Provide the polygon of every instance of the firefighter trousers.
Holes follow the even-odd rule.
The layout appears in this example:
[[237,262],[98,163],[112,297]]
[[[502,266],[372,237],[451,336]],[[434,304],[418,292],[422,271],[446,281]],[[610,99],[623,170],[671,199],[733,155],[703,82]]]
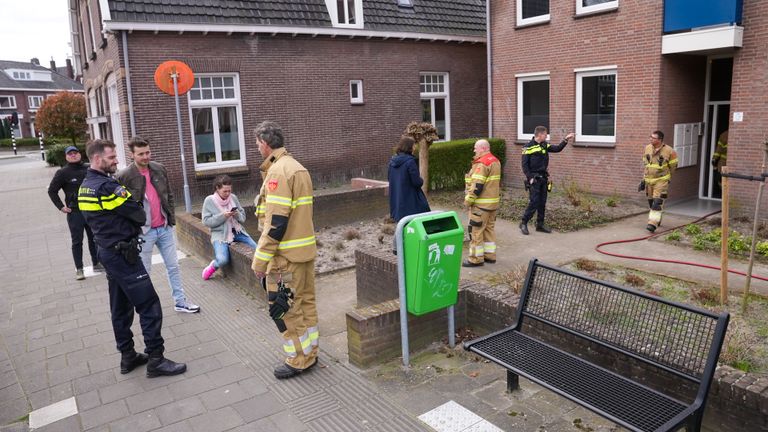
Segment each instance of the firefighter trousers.
[[468,261],[475,264],[482,263],[486,260],[496,261],[496,257],[495,226],[496,210],[485,210],[474,206],[469,209],[469,225],[468,229],[470,237],[470,241]]
[[662,180],[664,181],[650,182],[646,181],[646,193],[650,209],[648,219],[648,224],[658,228],[661,224],[664,203],[668,196],[669,180]]
[[272,292],[278,292],[277,280],[282,280],[286,287],[290,288],[294,296],[293,303],[283,318],[287,330],[282,333],[283,339],[283,349],[286,356],[285,363],[296,369],[305,369],[317,362],[319,335],[315,291],[315,275],[314,260],[301,263],[293,263],[280,256],[276,256],[271,260],[267,270],[267,291]]

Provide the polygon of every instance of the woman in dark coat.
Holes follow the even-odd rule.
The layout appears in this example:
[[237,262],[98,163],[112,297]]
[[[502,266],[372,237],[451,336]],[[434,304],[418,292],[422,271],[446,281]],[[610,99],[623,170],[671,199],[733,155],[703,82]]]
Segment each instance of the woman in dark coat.
[[391,158],[388,169],[390,209],[390,216],[396,222],[408,215],[431,211],[426,198],[422,190],[423,180],[420,176],[415,158],[412,153],[415,143],[411,137],[402,136],[396,148],[396,154]]

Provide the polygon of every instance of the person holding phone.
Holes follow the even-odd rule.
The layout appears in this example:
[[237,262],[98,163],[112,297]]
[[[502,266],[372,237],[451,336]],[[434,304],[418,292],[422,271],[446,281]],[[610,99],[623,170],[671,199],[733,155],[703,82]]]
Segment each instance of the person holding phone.
[[205,198],[202,211],[202,222],[210,228],[215,257],[202,271],[202,279],[207,280],[220,268],[229,263],[230,257],[229,245],[234,242],[244,243],[253,249],[257,247],[256,242],[250,237],[241,224],[245,222],[246,218],[245,212],[236,195],[232,193],[232,179],[226,175],[220,175],[214,179],[215,192]]

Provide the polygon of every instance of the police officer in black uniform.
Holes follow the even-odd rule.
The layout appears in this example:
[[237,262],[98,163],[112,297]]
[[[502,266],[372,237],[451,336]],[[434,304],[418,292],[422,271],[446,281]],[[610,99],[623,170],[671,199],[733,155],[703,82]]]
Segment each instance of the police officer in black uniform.
[[548,166],[550,152],[556,153],[561,151],[568,145],[568,140],[574,137],[574,133],[568,134],[559,145],[551,145],[545,140],[548,133],[547,127],[537,126],[534,131],[534,137],[522,150],[522,168],[526,178],[526,187],[529,191],[529,203],[523,215],[519,228],[524,236],[529,234],[527,224],[535,212],[537,213],[536,232],[551,233],[550,229],[544,225],[546,200],[549,189]]
[[[73,258],[76,269],[76,279],[81,280],[85,279],[83,271],[83,231],[86,234],[94,270],[99,272],[104,268],[98,263],[97,250],[90,227],[86,224],[85,220],[79,209],[77,201],[78,190],[86,175],[88,164],[83,163],[81,155],[77,147],[69,145],[65,150],[67,165],[57,170],[48,188],[48,194],[51,200],[58,210],[67,215],[67,221],[71,237]],[[58,192],[63,189],[65,199],[63,203]]]
[[[161,335],[162,313],[160,302],[150,278],[139,257],[140,248],[139,235],[147,217],[139,202],[130,199],[130,192],[110,176],[116,171],[117,161],[114,144],[107,140],[95,140],[88,143],[86,149],[91,165],[79,190],[78,202],[79,207],[93,231],[100,261],[106,269],[109,291],[112,324],[118,349],[122,354],[120,366],[123,375],[143,364],[147,364],[147,377],[182,374],[186,371],[186,365],[164,358],[164,341]],[[131,328],[135,310],[139,315],[146,348],[146,355],[135,352]]]

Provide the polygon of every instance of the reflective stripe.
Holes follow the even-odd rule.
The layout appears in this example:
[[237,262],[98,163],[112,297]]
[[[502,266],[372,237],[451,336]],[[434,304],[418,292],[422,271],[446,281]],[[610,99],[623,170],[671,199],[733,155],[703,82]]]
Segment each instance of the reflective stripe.
[[318,327],[314,326],[310,327],[309,327],[307,331],[308,331],[312,347],[313,346],[318,346],[319,332]]
[[314,235],[306,238],[284,241],[279,243],[278,249],[282,250],[296,248],[311,245],[316,243],[316,239]]
[[78,196],[78,201],[99,202],[98,198],[94,197],[80,196]]
[[128,198],[120,197],[119,196],[112,199],[108,200],[106,200],[102,199],[102,203],[101,204],[105,211],[106,210],[113,210],[126,202]]
[[465,182],[466,184],[470,184],[471,182],[471,177],[465,177]]
[[473,174],[471,177],[471,179],[478,180],[485,182],[487,178],[488,177],[477,174]]
[[304,331],[306,332],[298,338],[301,344],[302,350],[302,352],[306,355],[308,355],[311,351],[311,340],[308,331]]
[[293,340],[285,340],[283,346],[284,351],[288,357],[295,358],[297,355],[296,349],[294,345]]
[[78,202],[78,206],[79,210],[84,211],[99,211],[103,210],[99,204],[97,203],[87,203],[79,201]]
[[476,257],[483,257],[485,253],[484,247],[482,246],[470,246],[469,251],[469,256]]
[[272,259],[274,255],[260,251],[261,250],[257,249],[256,250],[254,254],[254,257],[262,261],[264,261],[268,262]]
[[501,175],[496,175],[492,176],[489,176],[487,179],[488,182],[496,180],[500,180],[501,179]]
[[644,178],[645,182],[651,184],[664,180],[669,180],[671,177],[670,173],[666,175],[661,177],[655,178]]
[[311,196],[303,196],[305,197],[300,197],[292,202],[292,208],[296,208],[297,206],[304,205],[308,205],[313,203],[313,197]]
[[266,198],[265,202],[268,204],[276,204],[285,206],[290,207],[292,206],[292,201],[290,197],[285,197],[274,195],[268,195]]
[[496,203],[500,202],[500,198],[479,198],[474,201],[477,204],[487,204]]
[[670,165],[676,165],[678,164],[678,160],[676,159],[672,159],[667,162],[669,166]]
[[655,222],[658,226],[658,224],[661,220],[662,216],[662,211],[654,210],[650,210],[649,215],[649,222]]
[[524,155],[528,155],[536,153],[540,153],[545,154],[547,150],[540,146],[541,145],[535,145],[537,146],[525,147],[523,149],[522,154]]
[[466,195],[464,199],[465,201],[470,203],[475,202],[476,199],[474,198],[470,195]]
[[495,253],[496,251],[496,244],[493,242],[485,242],[484,245],[485,252],[490,253]]
[[254,212],[258,215],[259,214],[265,214],[266,212],[266,205],[262,204],[256,207],[256,212]]

